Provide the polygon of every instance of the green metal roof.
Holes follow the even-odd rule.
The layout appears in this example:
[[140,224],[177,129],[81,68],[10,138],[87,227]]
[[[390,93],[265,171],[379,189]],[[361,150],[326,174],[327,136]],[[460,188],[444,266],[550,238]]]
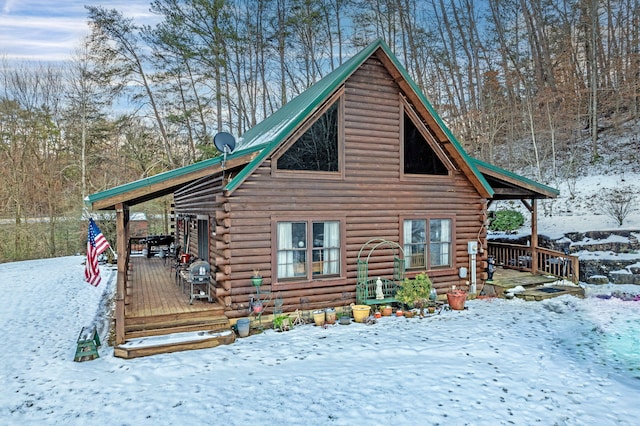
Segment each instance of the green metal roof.
[[[226,185],[225,189],[233,191],[284,141],[334,93],[338,90],[351,75],[372,55],[379,49],[383,51],[400,73],[411,89],[428,111],[488,194],[493,195],[494,191],[483,175],[476,166],[481,165],[487,169],[500,170],[500,173],[531,186],[544,188],[543,192],[557,191],[528,179],[479,161],[469,156],[399,61],[382,39],[378,39],[365,48],[333,71],[238,138],[236,150],[227,156],[227,160],[238,159],[247,156],[247,165]],[[85,200],[86,204],[91,206],[98,201],[120,196],[126,198],[126,194],[156,184],[168,183],[165,192],[173,189],[169,182],[209,168],[220,168],[222,156],[213,158],[179,168],[90,195]],[[154,192],[155,197],[166,194]]]
[[256,147],[264,147],[261,153],[226,185],[226,189],[232,191],[237,188],[246,177],[266,158],[308,117],[333,93],[341,87],[347,79],[351,75],[378,49],[382,49],[392,62],[430,113],[455,148],[465,160],[479,182],[489,194],[493,194],[493,190],[482,174],[475,167],[470,158],[452,133],[444,123],[433,107],[384,41],[380,38],[372,43],[308,89],[286,104],[272,115],[245,133],[239,143],[243,148]]
[[486,170],[488,174],[491,174],[519,184],[548,197],[554,198],[561,194],[559,190],[535,181],[507,170],[491,164],[472,157],[470,157],[471,160],[476,166]]
[[[84,200],[86,205],[90,207],[96,202],[139,190],[152,185],[167,182],[203,170],[221,165],[223,159],[222,155],[214,158],[209,159],[154,175],[149,177],[128,183],[89,195]],[[255,151],[255,149],[239,149],[227,155],[227,161],[237,158],[240,158]],[[170,188],[168,188],[166,193],[171,193]],[[167,195],[158,193],[155,196]]]

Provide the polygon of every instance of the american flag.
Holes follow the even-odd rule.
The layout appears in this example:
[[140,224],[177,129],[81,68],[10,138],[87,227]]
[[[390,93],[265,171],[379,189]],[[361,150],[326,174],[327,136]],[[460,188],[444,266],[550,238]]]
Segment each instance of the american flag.
[[98,264],[98,256],[104,252],[109,246],[109,244],[94,221],[90,217],[88,227],[87,256],[85,272],[85,281],[94,286],[98,286],[101,281],[100,272]]

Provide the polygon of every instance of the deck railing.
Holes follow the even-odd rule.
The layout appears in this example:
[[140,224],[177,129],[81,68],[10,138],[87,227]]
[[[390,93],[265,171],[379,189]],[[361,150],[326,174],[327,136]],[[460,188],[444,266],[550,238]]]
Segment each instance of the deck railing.
[[527,246],[515,244],[495,242],[489,242],[488,245],[489,256],[493,257],[497,265],[508,268],[517,269],[530,272],[536,274],[551,275],[571,281],[578,284],[579,278],[579,261],[578,256],[539,247],[534,248]]

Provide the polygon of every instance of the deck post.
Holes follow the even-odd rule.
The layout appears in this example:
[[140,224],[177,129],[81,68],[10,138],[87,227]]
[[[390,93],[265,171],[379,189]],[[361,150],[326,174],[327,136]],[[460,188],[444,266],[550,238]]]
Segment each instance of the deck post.
[[531,251],[532,255],[531,264],[532,273],[537,275],[539,266],[538,263],[538,237],[537,214],[537,199],[531,199],[531,242]]
[[126,285],[128,262],[128,233],[129,211],[128,205],[119,202],[116,206],[116,221],[117,251],[118,257],[117,268],[116,299],[115,319],[116,337],[116,346],[125,343],[125,326],[124,322],[125,312],[125,303]]

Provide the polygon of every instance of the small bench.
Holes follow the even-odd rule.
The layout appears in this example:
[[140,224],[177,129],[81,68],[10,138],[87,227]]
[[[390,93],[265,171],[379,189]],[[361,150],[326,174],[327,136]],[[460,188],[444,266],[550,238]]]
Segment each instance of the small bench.
[[[395,296],[399,287],[396,281],[381,277],[377,278],[369,278],[361,282],[358,282],[356,288],[356,300],[357,304],[368,305],[375,305],[388,304],[397,302]],[[376,299],[376,289],[378,278],[382,283],[382,292],[384,297],[381,299]]]
[[77,347],[74,359],[76,362],[88,360],[92,360],[99,357],[97,348],[102,345],[101,344],[95,324],[91,326],[86,326],[82,328],[77,340]]

